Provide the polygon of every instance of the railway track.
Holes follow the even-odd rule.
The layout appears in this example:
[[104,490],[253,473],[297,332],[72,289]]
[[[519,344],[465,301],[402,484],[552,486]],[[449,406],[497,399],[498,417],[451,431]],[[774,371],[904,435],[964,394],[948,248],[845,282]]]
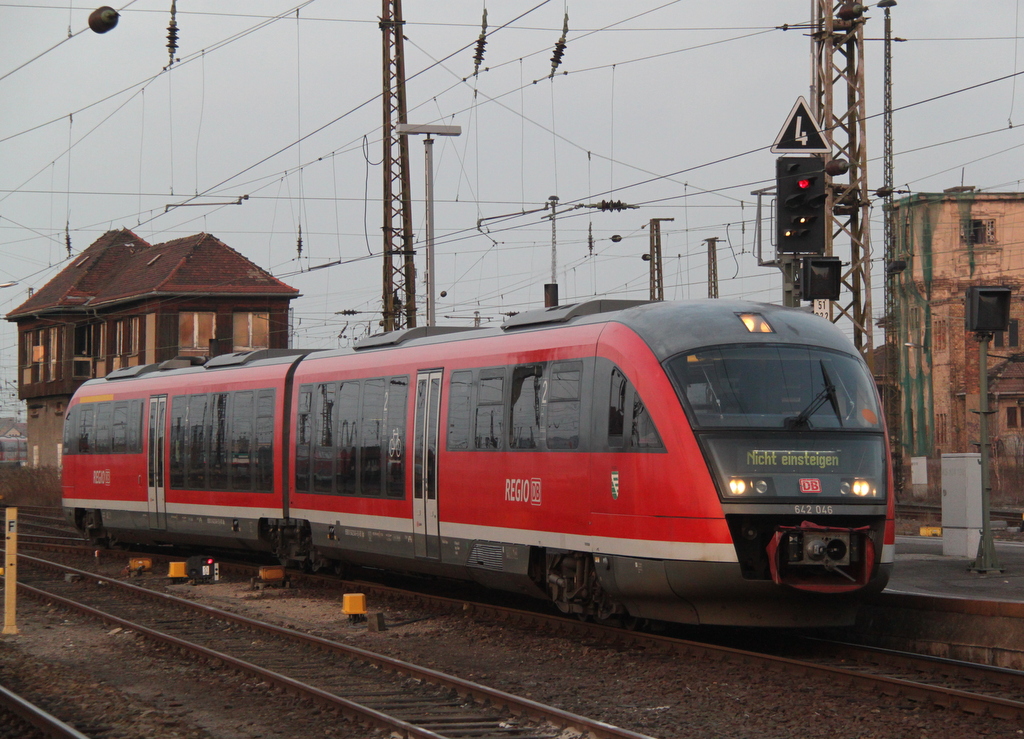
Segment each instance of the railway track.
[[10,690],[0,686],[0,739],[90,739],[89,737],[63,722]]
[[[347,588],[367,593],[368,597],[397,597],[415,600],[428,609],[462,613],[476,618],[491,619],[540,628],[576,639],[609,644],[638,646],[652,651],[671,652],[682,657],[713,661],[727,661],[801,675],[812,674],[823,681],[853,684],[871,692],[908,697],[914,701],[1017,720],[1024,718],[1024,672],[908,653],[819,640],[798,648],[794,646],[797,640],[787,636],[782,647],[765,648],[767,640],[759,638],[757,645],[740,648],[630,631],[541,613],[406,590],[376,583],[347,583]],[[299,585],[337,587],[343,583],[335,578],[293,572],[292,576]],[[222,562],[222,571],[246,578],[252,576],[252,567]]]
[[[22,568],[35,583],[19,582],[19,588],[35,598],[78,611],[229,668],[249,673],[276,687],[320,703],[357,720],[409,737],[507,737],[553,739],[567,727],[580,734],[598,739],[643,739],[641,734],[608,725],[425,668],[372,653],[365,650],[266,623],[86,571],[22,555]],[[159,631],[143,624],[161,624]]]
[[[917,521],[941,521],[942,515],[941,506],[935,505],[899,503],[896,507],[896,519],[911,519]],[[1004,521],[1009,525],[1022,525],[1022,511],[1014,509],[991,509],[990,513],[991,519]]]
[[80,533],[67,523],[59,513],[59,509],[39,508],[18,508],[18,535],[19,543],[26,544],[46,544],[83,545],[87,544],[87,540],[82,537]]

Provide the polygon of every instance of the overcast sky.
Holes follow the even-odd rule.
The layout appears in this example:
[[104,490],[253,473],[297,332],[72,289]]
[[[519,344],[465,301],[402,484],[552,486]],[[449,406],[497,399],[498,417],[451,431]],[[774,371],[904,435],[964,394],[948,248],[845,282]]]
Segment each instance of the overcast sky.
[[[459,124],[463,135],[435,143],[437,278],[439,324],[502,320],[503,314],[541,305],[551,269],[551,224],[545,213],[499,218],[542,207],[551,195],[561,200],[557,231],[558,280],[563,303],[598,296],[643,299],[648,295],[648,220],[674,218],[662,224],[666,298],[707,297],[707,237],[718,237],[720,295],[781,303],[780,273],[758,265],[753,249],[754,190],[773,184],[775,155],[768,151],[798,96],[810,96],[810,0],[511,2],[404,0],[409,122]],[[67,265],[66,231],[75,256],[109,229],[129,228],[152,244],[200,232],[211,233],[304,294],[295,303],[295,346],[335,348],[378,328],[381,288],[381,2],[178,1],[178,60],[168,68],[169,1],[135,0],[122,8],[118,27],[100,36],[86,28],[91,6],[30,1],[0,4],[0,280],[20,283],[0,291],[0,309],[6,314]],[[938,191],[962,183],[993,191],[1021,191],[1024,127],[1024,56],[1020,46],[1020,0],[901,0],[892,12],[894,85],[895,182],[913,191]],[[869,186],[881,186],[882,11],[870,7],[866,32]],[[14,411],[16,328],[5,322],[0,332],[1,415]],[[410,140],[416,242],[423,241],[423,144]],[[608,214],[574,206],[606,199],[641,205],[638,209]],[[876,288],[881,285],[880,205],[872,211]],[[474,52],[486,4],[488,32],[482,67],[474,77]],[[569,13],[563,61],[551,78],[551,57]],[[872,312],[881,314],[883,301],[877,288]],[[300,225],[304,251],[296,253]]]

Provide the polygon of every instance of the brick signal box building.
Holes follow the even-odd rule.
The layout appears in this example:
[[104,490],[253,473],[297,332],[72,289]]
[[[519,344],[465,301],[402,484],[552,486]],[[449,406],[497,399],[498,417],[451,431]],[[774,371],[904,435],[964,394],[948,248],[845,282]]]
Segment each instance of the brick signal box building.
[[29,465],[37,466],[60,465],[63,415],[73,392],[89,378],[101,377],[118,368],[164,361],[181,356],[201,357],[262,348],[287,348],[289,344],[289,303],[298,293],[210,234],[199,234],[152,246],[127,229],[105,233],[56,276],[6,317],[18,326],[18,396],[28,404]]
[[914,194],[893,203],[897,260],[887,266],[887,278],[896,294],[895,316],[889,328],[898,331],[899,360],[897,380],[902,397],[901,436],[905,465],[911,455],[936,459],[943,453],[977,452],[979,394],[979,346],[973,333],[965,329],[964,304],[967,288],[973,285],[998,285],[1012,288],[1011,320],[1009,330],[995,335],[989,349],[990,406],[994,411],[988,424],[997,453],[1024,452],[1024,362],[1020,329],[1024,313],[1024,193],[983,193],[962,187],[935,194]]

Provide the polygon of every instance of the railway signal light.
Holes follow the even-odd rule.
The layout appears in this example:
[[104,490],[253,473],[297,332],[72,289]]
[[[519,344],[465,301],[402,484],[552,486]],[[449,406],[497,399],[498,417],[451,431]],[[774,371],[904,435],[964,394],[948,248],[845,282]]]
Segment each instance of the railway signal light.
[[825,213],[826,194],[824,165],[821,157],[779,157],[776,162],[777,238],[777,248],[780,253],[821,254],[825,252],[825,239],[827,224]]
[[803,300],[838,300],[840,296],[842,263],[840,257],[820,256],[805,257],[802,262],[801,285],[801,296]]

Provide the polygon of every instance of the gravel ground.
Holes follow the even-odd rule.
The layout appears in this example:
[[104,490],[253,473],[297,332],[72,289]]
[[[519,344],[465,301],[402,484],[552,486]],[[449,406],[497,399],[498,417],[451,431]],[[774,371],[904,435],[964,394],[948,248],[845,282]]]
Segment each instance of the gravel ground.
[[[369,632],[364,625],[351,624],[341,612],[341,597],[328,590],[249,590],[247,585],[226,582],[198,587],[172,586],[179,594],[410,661],[663,739],[702,737],[814,738],[835,739],[1021,737],[1024,731],[1011,721],[978,717],[779,672],[647,652],[641,648],[618,648],[561,636],[538,634],[461,615],[430,615],[400,600],[371,602],[369,609],[384,612],[389,626],[384,632]],[[245,737],[367,737],[375,734],[244,680],[225,671],[188,664],[128,633],[99,626],[25,602],[19,613],[20,635],[0,639],[0,682],[16,691],[40,690],[56,697],[45,707],[60,716],[60,702],[84,695],[94,713],[93,727],[112,726],[103,737],[174,737],[230,739]]]

